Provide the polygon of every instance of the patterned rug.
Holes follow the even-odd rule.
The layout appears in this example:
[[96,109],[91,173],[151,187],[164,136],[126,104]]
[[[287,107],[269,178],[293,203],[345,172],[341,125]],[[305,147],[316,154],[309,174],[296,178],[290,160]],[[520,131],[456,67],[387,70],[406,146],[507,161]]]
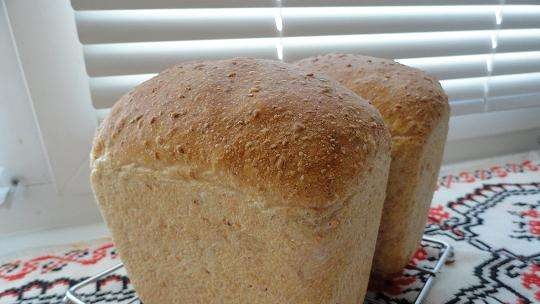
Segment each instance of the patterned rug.
[[[464,163],[443,168],[432,204],[426,229],[426,236],[448,242],[455,248],[455,262],[445,266],[437,278],[425,303],[500,303],[517,304],[540,303],[540,158],[537,152],[508,157]],[[0,304],[46,304],[61,303],[67,288],[90,276],[112,267],[121,262],[113,244],[108,238],[53,248],[47,248],[31,253],[21,253],[20,257],[0,260]],[[81,290],[82,297],[86,303],[128,303],[136,296],[127,276],[122,269]],[[403,276],[395,279],[387,288],[385,293],[369,293],[368,297],[381,303],[413,303],[428,276],[412,269],[404,272]],[[410,264],[428,268],[433,267],[441,248],[425,244],[418,249]]]

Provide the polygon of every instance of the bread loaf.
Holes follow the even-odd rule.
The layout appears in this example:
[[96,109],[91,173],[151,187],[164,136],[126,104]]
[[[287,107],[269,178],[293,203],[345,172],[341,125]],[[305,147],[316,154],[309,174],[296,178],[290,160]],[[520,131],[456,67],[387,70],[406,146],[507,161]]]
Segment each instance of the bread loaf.
[[440,166],[448,128],[449,108],[447,97],[438,82],[423,71],[400,64],[390,60],[358,55],[331,54],[304,59],[295,63],[306,71],[323,73],[333,78],[373,104],[380,112],[391,133],[392,139],[392,158],[386,197],[374,261],[374,273],[376,278],[386,278],[399,274],[406,265],[419,244],[425,225]]
[[137,87],[119,100],[98,130],[91,155],[91,180],[100,208],[138,294],[145,304],[182,303],[361,303],[368,280],[385,192],[385,187],[390,160],[390,135],[376,109],[348,89],[319,75],[300,72],[297,67],[273,61],[249,59],[232,59],[223,61],[193,62],[173,67]]

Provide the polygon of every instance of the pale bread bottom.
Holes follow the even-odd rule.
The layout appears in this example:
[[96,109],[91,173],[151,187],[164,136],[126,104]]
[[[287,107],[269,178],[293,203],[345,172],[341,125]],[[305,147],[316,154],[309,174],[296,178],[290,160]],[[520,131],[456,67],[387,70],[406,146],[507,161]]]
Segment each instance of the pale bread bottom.
[[122,259],[139,296],[145,304],[186,303],[362,303],[370,272],[384,196],[389,161],[386,156],[373,160],[371,172],[355,190],[355,194],[345,201],[324,210],[298,207],[265,206],[265,202],[255,201],[236,191],[224,188],[220,184],[194,180],[173,180],[162,178],[159,173],[132,168],[108,171],[102,168],[94,170],[92,177],[95,192]]
[[[418,138],[401,138],[393,139],[392,155],[386,199],[384,205],[374,261],[374,280],[386,279],[400,274],[418,247],[423,234],[441,163],[447,131],[447,123],[443,118],[424,143],[420,142]],[[378,285],[372,282],[372,286]]]

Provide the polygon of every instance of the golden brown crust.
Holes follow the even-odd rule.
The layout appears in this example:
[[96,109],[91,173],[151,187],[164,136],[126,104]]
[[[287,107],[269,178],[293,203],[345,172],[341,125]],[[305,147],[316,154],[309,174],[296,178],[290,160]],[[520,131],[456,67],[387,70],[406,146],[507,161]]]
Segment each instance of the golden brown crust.
[[449,113],[448,99],[437,80],[423,71],[403,65],[392,60],[352,54],[328,54],[303,59],[295,63],[307,71],[322,73],[336,80],[372,103],[378,109],[388,126],[393,137],[400,136],[412,136],[425,139],[429,136],[441,118]]
[[241,189],[251,196],[264,198],[277,204],[286,204],[317,208],[323,208],[348,197],[360,177],[372,169],[368,162],[377,154],[389,150],[389,134],[377,110],[349,90],[332,81],[316,74],[301,72],[293,66],[274,61],[239,58],[227,60],[189,63],[173,67],[137,87],[118,101],[96,135],[91,159],[94,166],[101,161],[114,168],[131,165],[160,170],[177,167],[179,176],[186,175],[191,179],[218,179],[228,186]]
[[448,127],[449,109],[447,97],[436,80],[420,70],[405,66],[390,60],[357,55],[331,54],[303,59],[296,63],[308,73],[319,72],[337,80],[362,97],[370,101],[380,112],[392,135],[392,157],[385,200],[377,242],[373,272],[375,278],[387,278],[400,273],[417,247],[423,231],[437,176],[440,166]]

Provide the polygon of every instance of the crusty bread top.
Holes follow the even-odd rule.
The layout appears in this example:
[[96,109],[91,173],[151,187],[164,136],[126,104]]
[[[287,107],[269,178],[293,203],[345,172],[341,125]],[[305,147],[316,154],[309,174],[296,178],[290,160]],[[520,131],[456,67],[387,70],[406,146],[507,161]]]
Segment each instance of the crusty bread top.
[[448,117],[449,113],[448,99],[438,81],[421,70],[403,65],[391,60],[352,54],[328,54],[303,59],[295,63],[306,71],[322,73],[336,80],[372,103],[379,110],[390,130],[392,137],[399,136],[409,136],[424,139],[430,135],[432,131],[440,121],[442,116]]
[[351,195],[361,176],[366,176],[373,168],[370,160],[382,153],[389,153],[390,140],[388,131],[376,109],[345,87],[316,74],[302,72],[295,66],[274,61],[239,58],[230,60],[192,62],[170,68],[126,94],[116,103],[96,134],[91,157],[94,175],[101,165],[113,170],[134,167],[174,172],[177,178],[213,181],[274,204],[324,208]]

